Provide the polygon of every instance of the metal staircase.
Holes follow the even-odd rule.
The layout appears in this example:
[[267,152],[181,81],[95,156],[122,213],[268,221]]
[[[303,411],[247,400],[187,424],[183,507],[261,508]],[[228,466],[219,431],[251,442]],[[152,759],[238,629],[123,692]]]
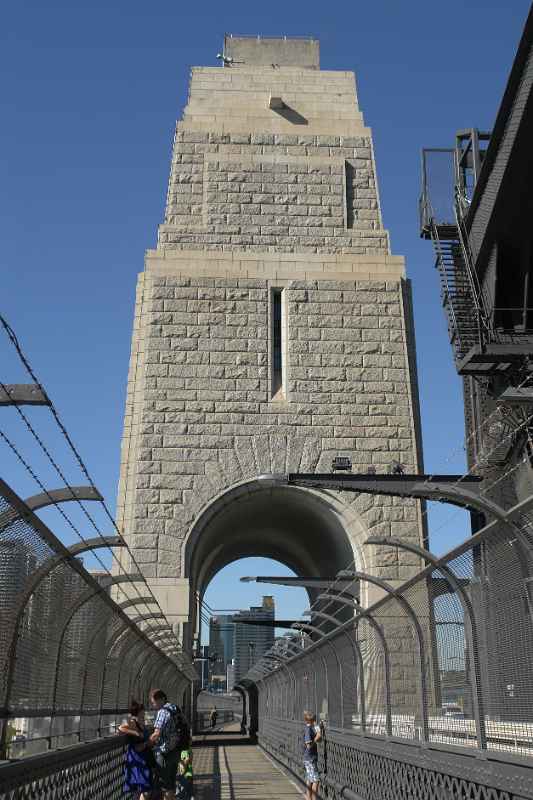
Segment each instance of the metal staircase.
[[436,266],[440,276],[442,304],[447,317],[449,337],[453,348],[456,362],[461,362],[473,347],[481,344],[481,311],[479,298],[475,295],[459,232],[459,226],[451,224],[439,225],[433,217],[430,224],[430,233],[436,256]]
[[495,310],[485,295],[479,280],[476,263],[476,255],[472,252],[468,224],[471,202],[485,153],[481,145],[488,142],[489,134],[473,129],[456,133],[456,148],[425,148],[422,153],[422,191],[420,199],[420,235],[433,243],[440,280],[442,301],[447,318],[450,341],[452,345],[457,372],[463,376],[490,378],[499,393],[506,392],[505,399],[514,402],[523,401],[513,393],[508,397],[509,392],[526,370],[530,371],[531,345],[527,337],[519,338],[516,329],[505,329],[496,323]]
[[476,267],[476,258],[472,251],[467,223],[471,200],[484,157],[484,151],[480,145],[488,141],[490,135],[473,130],[457,132],[455,148],[424,148],[422,156],[423,180],[420,202],[421,236],[432,241],[436,257],[436,265],[440,278],[442,301],[447,318],[450,341],[452,345],[458,374],[486,377],[513,373],[524,361],[528,345],[510,339],[509,333],[496,328],[494,311],[480,284]]

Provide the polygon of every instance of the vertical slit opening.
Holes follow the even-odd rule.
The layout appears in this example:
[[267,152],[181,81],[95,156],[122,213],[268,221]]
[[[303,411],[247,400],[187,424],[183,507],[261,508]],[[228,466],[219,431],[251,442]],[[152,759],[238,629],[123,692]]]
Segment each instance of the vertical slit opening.
[[356,215],[354,207],[355,195],[355,168],[350,162],[346,161],[345,162],[345,225],[347,229],[353,229]]
[[272,329],[272,361],[271,365],[272,383],[272,397],[278,399],[282,397],[284,393],[284,374],[285,370],[284,357],[283,304],[283,289],[273,289],[271,301]]

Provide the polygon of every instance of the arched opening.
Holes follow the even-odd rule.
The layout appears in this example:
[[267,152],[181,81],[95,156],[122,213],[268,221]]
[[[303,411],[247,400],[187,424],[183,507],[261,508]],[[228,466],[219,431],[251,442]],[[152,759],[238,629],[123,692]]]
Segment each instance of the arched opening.
[[[241,582],[243,576],[268,576],[274,579],[296,578],[294,571],[277,561],[271,559],[245,557],[225,566],[211,580],[204,593],[200,609],[201,647],[201,690],[197,698],[197,719],[209,730],[209,710],[217,708],[218,729],[222,723],[226,730],[248,732],[253,729],[251,713],[255,706],[250,691],[240,685],[251,667],[273,646],[275,641],[290,632],[290,622],[300,620],[310,601],[308,592],[305,588],[258,582]],[[257,624],[248,624],[242,619],[255,620]]]
[[[204,510],[189,533],[184,551],[184,575],[189,579],[190,599],[191,640],[199,636],[199,605],[212,578],[225,566],[244,557],[257,556],[273,559],[285,565],[300,577],[334,577],[338,571],[355,565],[364,566],[355,545],[356,537],[360,542],[364,535],[362,523],[353,515],[348,517],[346,506],[342,506],[334,495],[287,485],[273,476],[265,476],[233,487],[214,499]],[[318,590],[309,589],[311,603],[316,597]]]
[[[201,609],[207,588],[215,575],[228,565],[246,557],[261,557],[277,561],[298,577],[332,580],[340,570],[355,567],[364,570],[365,564],[359,546],[367,536],[365,526],[356,513],[333,493],[323,492],[288,485],[281,479],[274,476],[262,476],[231,487],[212,500],[203,510],[189,532],[182,555],[182,568],[189,585],[189,621],[188,634],[191,646],[199,642]],[[252,686],[243,689],[243,710],[247,727],[251,732],[257,721],[256,695]],[[346,605],[331,609],[327,610],[342,622],[354,613]],[[307,588],[309,605],[316,603],[322,588]],[[257,597],[272,593],[271,587],[257,587]],[[224,608],[232,608],[236,605],[229,591]]]

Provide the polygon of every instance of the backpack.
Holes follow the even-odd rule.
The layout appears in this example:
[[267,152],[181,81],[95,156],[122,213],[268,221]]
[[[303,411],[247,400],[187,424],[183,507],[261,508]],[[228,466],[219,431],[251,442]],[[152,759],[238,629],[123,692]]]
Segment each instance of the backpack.
[[165,706],[170,713],[176,733],[177,740],[176,749],[181,752],[181,751],[189,748],[191,740],[190,728],[181,710],[176,706],[169,704]]

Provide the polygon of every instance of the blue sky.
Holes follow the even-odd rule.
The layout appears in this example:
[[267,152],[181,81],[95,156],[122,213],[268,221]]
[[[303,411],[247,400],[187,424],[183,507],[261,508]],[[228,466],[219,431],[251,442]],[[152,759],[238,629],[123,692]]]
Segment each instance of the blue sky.
[[[271,35],[308,34],[320,38],[322,68],[355,70],[364,118],[373,129],[384,221],[391,234],[393,253],[405,255],[413,284],[425,458],[427,471],[464,471],[463,424],[460,384],[453,370],[430,245],[418,238],[417,206],[421,146],[452,146],[455,129],[474,126],[491,129],[529,6],[526,0],[425,3],[416,0],[327,3],[271,0],[267,3],[205,1],[197,4],[165,1],[111,0],[104,2],[20,0],[3,5],[0,56],[2,74],[0,144],[2,148],[0,214],[2,253],[0,309],[7,316],[61,412],[101,491],[114,507],[136,276],[143,267],[143,251],[154,246],[163,211],[174,123],[185,102],[190,65],[215,65],[224,32]],[[244,605],[260,600],[260,587],[238,587],[235,564],[214,580],[207,599],[214,607]],[[447,549],[467,533],[463,515],[441,507],[431,515],[432,545],[438,552]],[[82,481],[40,409],[32,413],[76,484]],[[16,382],[25,379],[0,339],[1,381]],[[10,482],[24,495],[35,489],[14,467],[7,451],[0,449]],[[2,411],[3,428],[15,432],[17,422],[12,411]],[[291,614],[302,601],[283,600],[284,613]],[[16,437],[24,449],[28,444],[19,428]],[[243,564],[243,573],[264,571]],[[47,478],[43,461],[35,464]]]

